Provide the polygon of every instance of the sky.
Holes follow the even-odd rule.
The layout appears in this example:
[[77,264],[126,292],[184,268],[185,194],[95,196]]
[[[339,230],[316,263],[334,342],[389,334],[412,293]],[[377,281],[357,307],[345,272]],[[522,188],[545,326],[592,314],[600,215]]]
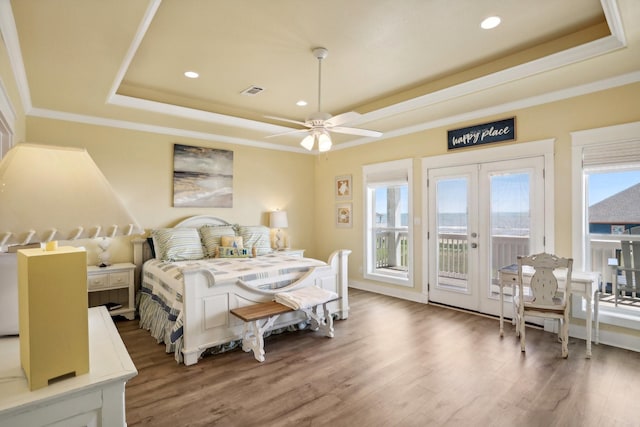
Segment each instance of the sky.
[[589,192],[588,196],[589,206],[599,202],[607,198],[640,182],[640,171],[625,171],[621,172],[593,173],[589,174],[589,179],[588,184]]

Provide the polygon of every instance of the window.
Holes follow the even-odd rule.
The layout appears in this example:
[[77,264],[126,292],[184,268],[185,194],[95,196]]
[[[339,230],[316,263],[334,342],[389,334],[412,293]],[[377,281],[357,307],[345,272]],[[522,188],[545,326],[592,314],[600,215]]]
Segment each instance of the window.
[[411,286],[412,245],[411,232],[412,215],[411,202],[412,160],[408,159],[365,166],[363,167],[365,195],[365,222],[366,226],[365,237],[365,277],[370,279],[407,286]]
[[[617,257],[620,251],[622,240],[640,240],[640,213],[637,208],[640,204],[640,122],[632,124],[572,133],[573,147],[574,229],[573,234],[575,268],[590,271],[599,271],[602,275],[602,292],[611,292],[611,283],[616,270],[609,265],[609,260]],[[640,330],[640,309],[621,305],[616,306],[605,301],[600,301],[601,322]]]

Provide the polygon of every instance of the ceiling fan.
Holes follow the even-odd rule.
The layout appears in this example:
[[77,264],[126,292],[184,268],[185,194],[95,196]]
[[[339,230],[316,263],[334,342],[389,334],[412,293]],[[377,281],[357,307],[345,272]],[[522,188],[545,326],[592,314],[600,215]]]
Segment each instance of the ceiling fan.
[[320,152],[328,151],[332,145],[330,132],[363,136],[370,137],[378,137],[382,135],[381,132],[365,129],[341,126],[343,124],[351,122],[358,118],[362,115],[354,111],[344,113],[334,116],[326,112],[322,112],[321,105],[321,78],[322,60],[326,58],[328,54],[328,49],[321,47],[312,49],[313,54],[318,60],[318,107],[317,111],[309,116],[305,122],[270,116],[265,117],[305,126],[308,129],[300,129],[269,136],[272,137],[295,133],[309,133],[303,139],[300,144],[306,149],[311,151],[316,141]]

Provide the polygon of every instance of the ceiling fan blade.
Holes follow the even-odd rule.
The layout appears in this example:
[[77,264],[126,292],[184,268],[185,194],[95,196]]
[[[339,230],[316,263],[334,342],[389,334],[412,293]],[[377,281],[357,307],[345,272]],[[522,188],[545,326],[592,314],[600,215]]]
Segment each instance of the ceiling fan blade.
[[351,122],[358,119],[362,115],[354,111],[349,112],[343,113],[332,117],[325,121],[325,125],[329,127],[339,126],[343,124]]
[[356,135],[368,137],[378,137],[382,136],[382,132],[371,130],[357,128],[343,127],[334,127],[330,128],[330,132],[334,132],[338,133]]
[[285,122],[292,123],[308,127],[312,127],[311,126],[304,122],[294,120],[290,119],[273,116],[264,116],[265,118],[272,119]]
[[285,135],[289,135],[301,133],[307,133],[310,131],[307,129],[296,129],[298,130],[293,130],[275,134],[265,136],[265,138],[269,138],[281,136]]

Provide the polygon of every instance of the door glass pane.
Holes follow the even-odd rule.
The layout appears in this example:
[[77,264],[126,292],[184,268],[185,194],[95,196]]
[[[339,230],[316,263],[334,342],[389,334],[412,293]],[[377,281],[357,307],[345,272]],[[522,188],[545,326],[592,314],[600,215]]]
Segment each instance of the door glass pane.
[[438,238],[438,285],[467,290],[468,286],[467,276],[468,270],[468,199],[469,183],[467,178],[438,179],[436,191],[437,226]]
[[497,295],[498,290],[498,268],[517,263],[517,255],[528,255],[530,246],[531,215],[530,206],[530,173],[522,173],[503,173],[490,175],[490,186],[491,212],[490,216],[491,228],[491,294]]

